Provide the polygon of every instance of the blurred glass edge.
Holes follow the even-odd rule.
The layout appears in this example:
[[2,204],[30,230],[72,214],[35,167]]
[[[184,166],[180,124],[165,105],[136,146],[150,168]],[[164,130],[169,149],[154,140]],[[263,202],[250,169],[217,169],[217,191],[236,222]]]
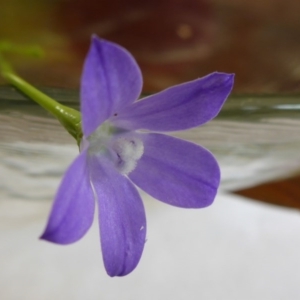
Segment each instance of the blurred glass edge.
[[[231,95],[218,116],[212,121],[204,125],[190,130],[170,134],[200,144],[212,151],[220,163],[222,176],[222,183],[221,187],[227,190],[236,190],[272,180],[293,176],[300,172],[300,95],[284,95]],[[0,155],[3,162],[14,153],[19,154],[18,159],[26,158],[26,153],[43,153],[47,160],[47,155],[52,157],[60,154],[52,151],[52,147],[58,145],[67,149],[77,147],[75,142],[54,118],[33,102],[9,86],[0,86]],[[79,109],[78,90],[46,88],[40,88],[47,94],[62,103]]]

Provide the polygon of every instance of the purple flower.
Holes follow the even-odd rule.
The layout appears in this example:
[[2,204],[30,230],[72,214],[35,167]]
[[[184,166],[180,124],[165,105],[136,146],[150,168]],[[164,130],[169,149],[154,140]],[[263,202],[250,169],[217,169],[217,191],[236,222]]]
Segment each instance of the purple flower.
[[141,92],[142,80],[141,72],[133,57],[123,48],[113,43],[94,37],[84,67],[81,83],[81,105],[83,137],[81,145],[81,152],[66,172],[57,193],[45,232],[41,238],[59,244],[68,244],[77,241],[88,231],[93,221],[95,200],[98,204],[101,245],[106,272],[111,276],[123,276],[131,272],[137,265],[143,252],[146,235],[146,219],[142,201],[134,185],[140,188],[156,199],[175,206],[187,208],[201,208],[210,205],[213,201],[219,185],[220,175],[218,164],[210,152],[198,145],[159,133],[149,133],[149,131],[159,132],[176,131],[192,128],[206,123],[217,115],[233,87],[233,74],[213,73],[205,77],[173,87],[139,101],[137,100]]

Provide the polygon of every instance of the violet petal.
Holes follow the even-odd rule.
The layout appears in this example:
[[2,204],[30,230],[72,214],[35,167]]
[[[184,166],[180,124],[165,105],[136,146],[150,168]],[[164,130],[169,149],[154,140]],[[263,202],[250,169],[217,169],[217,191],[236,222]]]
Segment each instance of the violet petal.
[[75,242],[81,238],[88,230],[92,224],[94,215],[95,200],[89,179],[89,175],[86,162],[86,151],[83,151],[74,161],[66,172],[56,195],[50,216],[45,230],[41,238],[48,241],[60,244],[67,244]]
[[87,138],[91,133],[95,131],[98,126],[111,116],[118,113],[120,109],[136,100],[140,94],[142,86],[142,77],[141,72],[136,62],[130,53],[123,48],[115,44],[98,38],[94,35],[90,49],[85,61],[81,83],[81,105],[83,132]]
[[146,232],[146,218],[143,204],[139,194],[128,178],[120,174],[114,167],[111,162],[102,157],[93,156],[90,160],[90,167],[94,189],[98,199],[99,213],[100,237],[104,263],[107,273],[111,276],[124,276],[131,272],[137,265],[141,257],[144,247]]
[[162,134],[144,134],[142,138],[144,142],[144,154],[138,162],[137,167],[129,175],[130,179],[139,187],[156,199],[175,206],[187,208],[201,208],[210,205],[214,199],[219,185],[220,177],[219,167],[213,155],[207,150],[195,144]]
[[114,121],[117,126],[123,127],[131,130],[140,129],[146,129],[156,131],[175,131],[189,129],[203,124],[214,118],[219,112],[230,92],[233,86],[234,75],[230,74],[215,72],[202,78],[172,87],[135,103],[122,111]]

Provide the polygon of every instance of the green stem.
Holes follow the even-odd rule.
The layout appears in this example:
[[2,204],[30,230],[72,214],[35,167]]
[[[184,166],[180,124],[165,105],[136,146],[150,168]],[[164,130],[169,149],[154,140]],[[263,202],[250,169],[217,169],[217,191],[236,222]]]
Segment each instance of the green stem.
[[56,101],[38,90],[27,82],[21,78],[15,73],[10,65],[5,61],[0,52],[0,66],[1,74],[7,81],[25,94],[58,119],[59,121],[66,129],[76,140],[79,146],[82,137],[81,122],[81,117],[80,113],[76,110],[60,104]]

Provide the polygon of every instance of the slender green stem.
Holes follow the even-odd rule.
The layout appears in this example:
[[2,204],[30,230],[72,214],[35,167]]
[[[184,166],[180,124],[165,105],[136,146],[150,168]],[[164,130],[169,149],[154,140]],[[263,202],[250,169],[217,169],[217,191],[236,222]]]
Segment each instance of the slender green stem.
[[76,140],[79,146],[82,137],[81,122],[81,117],[80,113],[76,110],[63,105],[46,95],[41,92],[24,80],[17,75],[12,68],[9,63],[6,62],[0,52],[0,71],[3,78],[22,92],[37,103],[46,110],[56,117],[60,122],[66,129]]

